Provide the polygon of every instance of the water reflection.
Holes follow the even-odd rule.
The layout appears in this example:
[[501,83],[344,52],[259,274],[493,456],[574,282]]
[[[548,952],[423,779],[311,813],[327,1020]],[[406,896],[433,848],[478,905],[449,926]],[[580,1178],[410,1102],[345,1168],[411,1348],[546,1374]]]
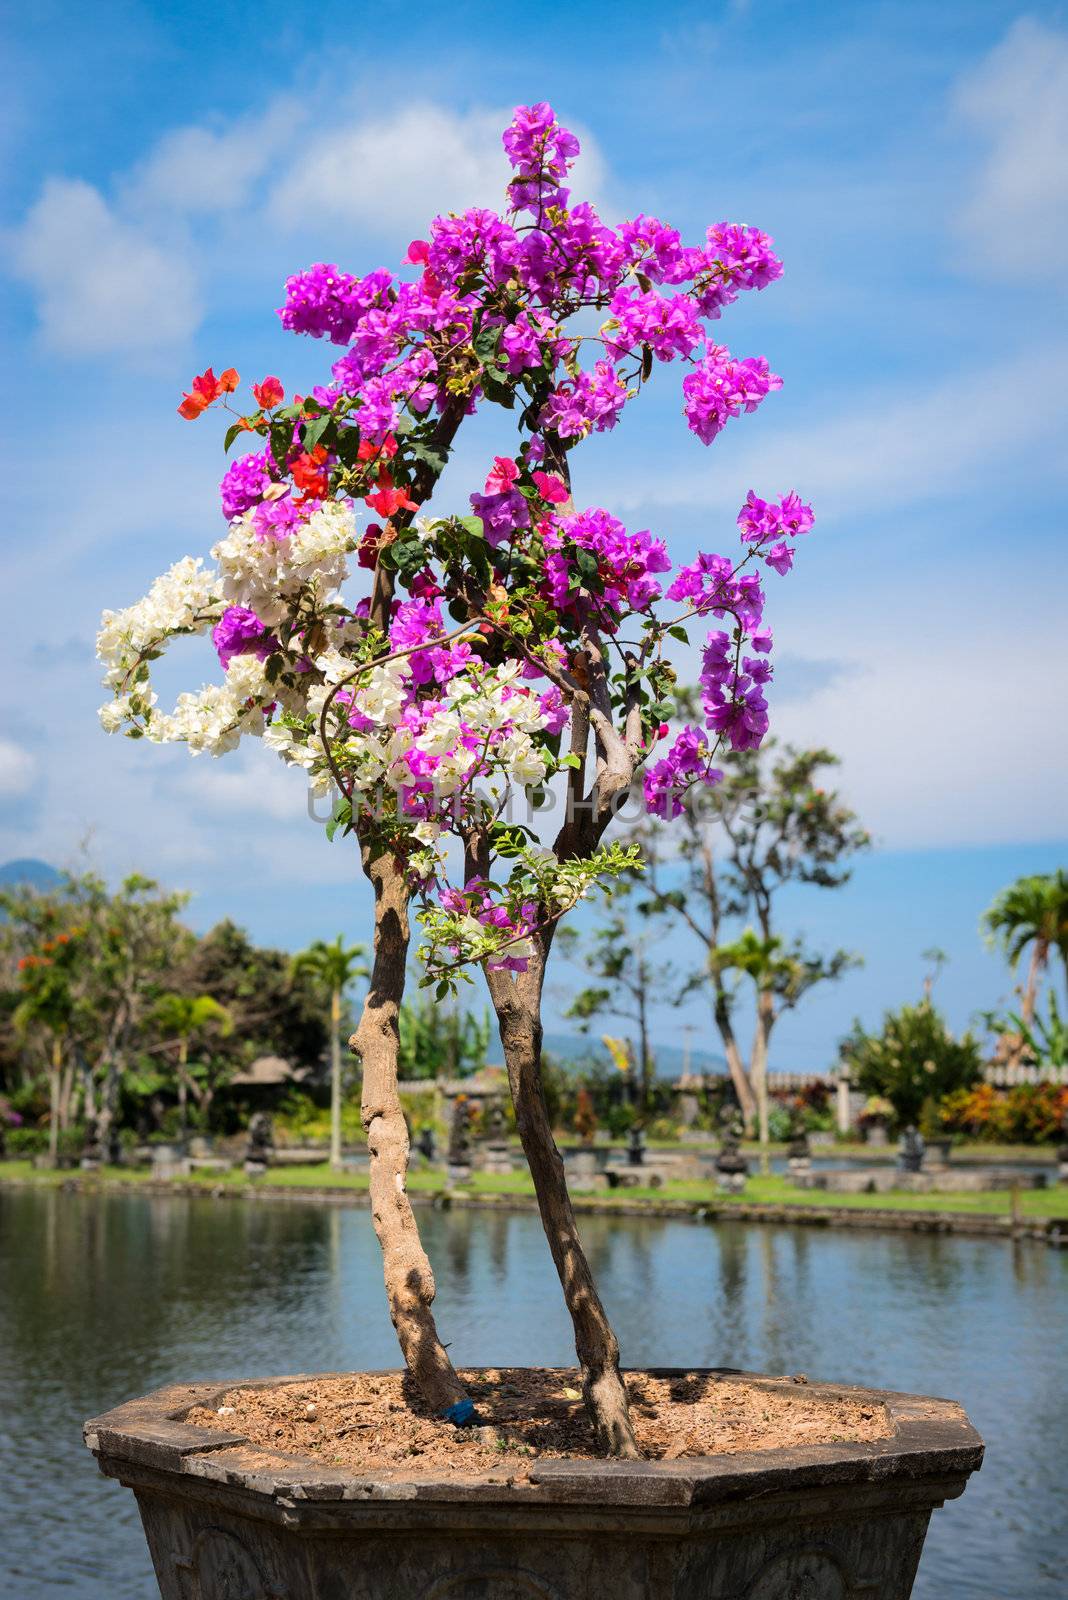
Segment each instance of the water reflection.
[[[0,1191],[0,1448],[11,1462],[18,1442],[20,1471],[1,1480],[0,1594],[18,1599],[144,1600],[154,1592],[131,1496],[99,1478],[79,1439],[80,1420],[126,1396],[178,1379],[396,1364],[396,1348],[381,1290],[379,1249],[366,1211],[286,1203]],[[834,1232],[593,1217],[583,1220],[586,1243],[629,1363],[758,1367],[958,1396],[988,1440],[988,1463],[962,1500],[935,1517],[916,1592],[920,1600],[1050,1600],[1065,1593],[1059,1540],[1068,1426],[1063,1335],[1068,1304],[1068,1257],[1039,1246],[931,1236]],[[420,1220],[437,1274],[439,1323],[459,1362],[568,1363],[571,1333],[536,1217],[521,1214],[423,1211]]]

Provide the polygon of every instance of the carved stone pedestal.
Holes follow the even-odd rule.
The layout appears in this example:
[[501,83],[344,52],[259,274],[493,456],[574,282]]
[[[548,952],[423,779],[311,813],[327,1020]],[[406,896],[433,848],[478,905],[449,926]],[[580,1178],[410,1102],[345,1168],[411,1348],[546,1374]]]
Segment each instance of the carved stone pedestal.
[[[534,1460],[527,1480],[510,1481],[505,1471],[473,1477],[355,1475],[338,1467],[252,1447],[241,1435],[203,1431],[181,1420],[191,1405],[218,1405],[226,1384],[164,1389],[86,1424],[86,1439],[103,1472],[135,1490],[163,1600],[909,1600],[931,1511],[961,1493],[982,1458],[983,1442],[953,1402],[810,1384],[807,1398],[850,1396],[887,1409],[894,1432],[879,1441],[666,1461]],[[708,1373],[664,1372],[692,1385]],[[760,1379],[770,1388],[789,1385],[789,1379]]]

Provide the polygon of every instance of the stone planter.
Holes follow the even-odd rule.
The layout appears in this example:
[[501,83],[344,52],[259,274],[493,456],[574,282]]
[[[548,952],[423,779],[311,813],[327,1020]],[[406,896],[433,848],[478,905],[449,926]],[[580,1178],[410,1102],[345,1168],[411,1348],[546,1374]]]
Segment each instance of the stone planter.
[[[908,1600],[931,1512],[960,1493],[983,1457],[983,1443],[958,1405],[944,1400],[811,1384],[809,1398],[851,1396],[887,1408],[894,1434],[872,1443],[795,1446],[777,1451],[652,1462],[549,1460],[531,1465],[528,1483],[510,1481],[504,1471],[475,1478],[359,1476],[326,1464],[254,1448],[242,1435],[207,1432],[182,1421],[188,1407],[211,1403],[237,1384],[172,1386],[87,1423],[84,1437],[103,1471],[135,1491],[163,1600],[612,1600]],[[790,1379],[759,1379],[770,1387],[790,1386]]]

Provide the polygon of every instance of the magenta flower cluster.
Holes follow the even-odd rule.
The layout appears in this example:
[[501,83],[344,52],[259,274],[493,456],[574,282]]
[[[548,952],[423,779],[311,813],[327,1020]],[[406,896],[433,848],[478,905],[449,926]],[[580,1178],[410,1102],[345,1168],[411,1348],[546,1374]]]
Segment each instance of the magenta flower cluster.
[[[471,336],[485,289],[517,291],[520,302],[512,313],[482,315],[482,327],[500,326],[500,352],[510,376],[541,367],[572,366],[555,383],[539,423],[569,440],[614,427],[628,399],[637,391],[627,367],[647,352],[665,363],[680,357],[693,365],[683,384],[685,416],[696,435],[708,444],[729,418],[754,407],[781,383],[762,358],[737,359],[707,339],[701,321],[713,319],[744,289],[762,289],[782,273],[768,237],[756,229],[723,223],[708,230],[705,246],[685,247],[677,230],[642,215],[616,229],[606,225],[588,202],[570,206],[565,180],[579,149],[577,138],[558,124],[548,104],[518,109],[503,142],[516,174],[508,190],[513,212],[507,217],[482,207],[432,220],[428,239],[412,241],[406,262],[422,271],[417,281],[404,281],[381,269],[357,279],[333,264],[320,264],[290,278],[281,315],[284,327],[348,347],[333,369],[334,393],[359,401],[361,435],[380,441],[395,428],[403,407],[420,414],[445,400],[436,383],[441,349],[455,349]],[[601,357],[576,371],[577,343],[559,332],[563,318],[587,307],[606,313]],[[664,293],[657,285],[687,285],[687,291]]]
[[[603,507],[575,508],[566,460],[578,440],[615,428],[657,362],[681,368],[681,408],[691,432],[707,446],[733,418],[756,410],[783,383],[763,356],[737,356],[712,336],[712,326],[743,292],[763,290],[783,273],[769,236],[748,225],[717,222],[692,246],[661,218],[640,214],[613,228],[586,202],[572,203],[569,182],[580,143],[545,103],[518,108],[502,139],[512,170],[505,213],[480,206],[438,217],[410,244],[399,274],[380,268],[361,277],[321,262],[287,280],[282,326],[337,346],[329,382],[264,426],[272,447],[234,462],[222,482],[222,506],[228,520],[248,515],[256,538],[283,544],[331,496],[363,498],[378,518],[359,542],[359,566],[372,570],[418,510],[422,463],[434,459],[436,418],[452,429],[487,402],[508,406],[521,434],[512,456],[497,456],[465,522],[481,542],[478,608],[490,597],[507,620],[515,583],[522,584],[523,644],[505,644],[482,615],[490,652],[470,637],[445,640],[466,589],[428,532],[425,565],[410,537],[397,566],[388,647],[407,656],[392,755],[402,815],[443,824],[447,808],[466,807],[471,786],[506,742],[519,774],[555,771],[574,687],[591,634],[606,637],[621,661],[635,634],[659,654],[669,628],[696,614],[715,623],[702,649],[700,685],[704,725],[685,727],[645,772],[645,803],[659,817],[677,816],[690,784],[718,782],[717,749],[754,749],[767,732],[772,633],[765,623],[762,567],[785,574],[794,560],[794,541],[812,527],[812,511],[793,493],[771,502],[750,493],[738,516],[741,557],[704,553],[673,574],[665,543],[648,530],[633,532]],[[503,908],[490,883],[442,892],[442,901],[520,939],[536,919],[536,908]],[[485,660],[500,661],[502,650],[521,662],[483,728],[456,712]],[[265,653],[275,641],[254,612],[231,606],[212,635],[224,665],[243,652]],[[372,731],[354,690],[339,693],[356,740]],[[668,729],[644,709],[639,745],[646,761]],[[442,777],[461,770],[470,776],[444,807]],[[337,620],[348,629],[370,613],[366,598]],[[682,608],[681,617],[664,619],[664,601]]]

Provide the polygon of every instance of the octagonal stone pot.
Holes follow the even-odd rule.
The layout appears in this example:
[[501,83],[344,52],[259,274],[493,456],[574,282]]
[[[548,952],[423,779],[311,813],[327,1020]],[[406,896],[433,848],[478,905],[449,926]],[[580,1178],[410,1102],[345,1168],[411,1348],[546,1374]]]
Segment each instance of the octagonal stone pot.
[[[509,1482],[505,1471],[459,1481],[415,1473],[403,1478],[355,1474],[304,1458],[267,1453],[237,1434],[204,1431],[182,1420],[192,1405],[219,1405],[223,1394],[237,1387],[270,1387],[306,1378],[168,1387],[87,1423],[84,1436],[102,1471],[135,1491],[163,1600],[804,1600],[908,1600],[931,1512],[961,1492],[983,1458],[983,1442],[955,1402],[881,1391],[811,1384],[807,1396],[857,1399],[886,1407],[894,1432],[876,1442],[792,1447],[775,1451],[651,1462],[548,1460],[530,1466],[528,1483]],[[657,1377],[703,1376],[788,1388],[791,1381],[716,1370],[652,1369]]]

